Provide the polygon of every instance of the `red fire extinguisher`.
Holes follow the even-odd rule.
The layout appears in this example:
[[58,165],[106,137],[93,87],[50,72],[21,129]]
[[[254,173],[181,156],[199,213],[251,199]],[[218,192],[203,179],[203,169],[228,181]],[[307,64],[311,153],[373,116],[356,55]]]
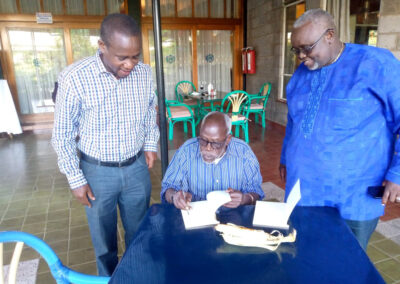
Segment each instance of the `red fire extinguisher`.
[[245,74],[255,74],[256,70],[255,57],[255,51],[253,47],[247,47],[242,49],[242,72]]

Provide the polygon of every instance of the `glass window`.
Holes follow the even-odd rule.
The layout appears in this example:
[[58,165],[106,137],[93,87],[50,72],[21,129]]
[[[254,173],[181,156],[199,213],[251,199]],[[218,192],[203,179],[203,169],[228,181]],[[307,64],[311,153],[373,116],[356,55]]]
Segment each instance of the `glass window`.
[[62,0],[43,0],[44,10],[44,12],[49,12],[56,15],[62,15],[63,13]]
[[[170,100],[175,98],[175,85],[180,81],[185,80],[192,81],[192,70],[193,66],[192,61],[192,45],[191,30],[162,30],[162,37],[163,65],[166,98]],[[154,84],[156,84],[155,59],[154,42],[154,35],[152,29],[149,32],[150,60],[150,64],[152,68],[153,78]]]
[[380,0],[368,0],[364,1],[350,1],[350,42],[355,43],[376,46],[378,33],[378,23],[380,7]]
[[296,3],[298,4],[289,5],[285,7],[285,14],[286,22],[285,20],[284,40],[283,67],[283,71],[280,79],[281,83],[281,87],[280,98],[282,99],[286,99],[286,86],[294,72],[300,63],[296,56],[290,50],[292,46],[291,43],[291,34],[293,29],[293,25],[296,19],[304,13],[305,9],[305,3]]
[[181,1],[177,1],[177,9],[178,17],[192,17],[192,0],[179,0]]
[[27,14],[35,14],[36,12],[40,12],[40,0],[20,0],[20,2],[21,12]]
[[152,0],[143,0],[145,1],[144,8],[142,10],[142,16],[147,17],[151,17],[152,15]]
[[66,6],[66,14],[69,15],[84,15],[84,9],[83,0],[65,0]]
[[210,16],[213,18],[224,18],[224,1],[218,0],[211,0],[210,5]]
[[100,33],[99,29],[71,29],[70,32],[71,38],[71,42],[73,54],[73,61],[76,61],[86,57],[91,56],[95,54],[98,48],[98,41]]
[[30,114],[54,111],[51,95],[54,88],[54,84],[57,79],[58,74],[66,67],[66,60],[63,35],[64,35],[63,29],[10,29],[8,32],[11,47],[13,64],[14,69],[21,114]]
[[0,13],[17,13],[17,9],[16,2],[15,0],[1,0],[0,3]]
[[195,13],[195,17],[208,17],[208,0],[194,0],[195,9],[194,7]]
[[[104,1],[94,0],[86,0],[87,2],[87,11],[88,15],[105,15],[105,12]],[[109,1],[110,0],[106,1],[109,2]]]

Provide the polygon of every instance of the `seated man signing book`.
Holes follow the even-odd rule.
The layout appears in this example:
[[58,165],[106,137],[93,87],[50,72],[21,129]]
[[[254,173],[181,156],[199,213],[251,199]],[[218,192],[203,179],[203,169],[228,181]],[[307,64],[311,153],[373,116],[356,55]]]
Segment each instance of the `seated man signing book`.
[[201,123],[199,136],[186,141],[176,152],[167,170],[162,182],[161,201],[172,203],[179,209],[186,209],[191,201],[205,200],[208,192],[215,191],[227,191],[230,195],[231,201],[225,204],[226,207],[235,208],[241,205],[255,204],[256,200],[262,199],[264,194],[261,188],[262,179],[258,160],[249,146],[242,140],[232,137],[231,133],[231,119],[225,114],[218,112],[211,112],[204,117]]

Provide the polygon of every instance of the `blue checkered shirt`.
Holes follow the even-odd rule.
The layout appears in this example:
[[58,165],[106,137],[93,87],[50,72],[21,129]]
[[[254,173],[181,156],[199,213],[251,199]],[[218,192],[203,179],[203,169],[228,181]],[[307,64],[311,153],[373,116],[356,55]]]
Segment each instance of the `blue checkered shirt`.
[[184,143],[175,154],[167,170],[162,183],[161,200],[166,203],[165,194],[166,190],[170,188],[177,190],[181,190],[192,193],[192,201],[201,200],[205,200],[208,192],[220,190],[226,190],[230,188],[246,193],[257,193],[263,200],[264,194],[261,188],[262,178],[258,161],[251,149],[244,141],[236,138],[232,138],[222,159],[216,164],[208,164],[203,161],[201,155],[198,141],[195,137]]
[[65,174],[72,189],[85,185],[87,182],[79,166],[79,159],[77,155],[77,148],[84,153],[102,161],[123,161],[137,154],[140,150],[156,152],[159,132],[156,122],[156,98],[154,94],[151,71],[149,66],[139,62],[128,76],[119,80],[106,70],[100,58],[100,53],[70,65],[59,76],[52,144],[58,155],[58,162],[61,172]]

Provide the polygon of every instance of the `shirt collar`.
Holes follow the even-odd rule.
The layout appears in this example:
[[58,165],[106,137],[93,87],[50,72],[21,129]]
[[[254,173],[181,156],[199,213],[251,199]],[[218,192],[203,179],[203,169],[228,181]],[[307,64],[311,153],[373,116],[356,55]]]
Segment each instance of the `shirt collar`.
[[95,55],[96,60],[98,68],[99,74],[104,73],[110,73],[105,67],[103,62],[102,61],[100,56],[101,54],[100,49],[98,49]]

